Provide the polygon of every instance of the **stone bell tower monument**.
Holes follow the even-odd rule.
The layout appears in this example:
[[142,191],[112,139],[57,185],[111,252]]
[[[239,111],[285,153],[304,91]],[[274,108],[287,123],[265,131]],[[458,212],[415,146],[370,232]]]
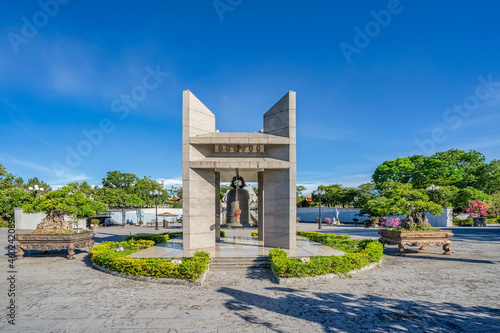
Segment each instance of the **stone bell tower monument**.
[[259,239],[267,247],[279,247],[293,250],[296,245],[296,93],[292,91],[288,92],[283,98],[264,114],[263,131],[252,133],[229,132],[223,133],[216,130],[215,115],[188,90],[183,92],[183,246],[185,250],[201,249],[214,247],[219,235],[221,222],[220,189],[220,182],[232,182],[236,173],[247,182],[258,182],[258,217]]

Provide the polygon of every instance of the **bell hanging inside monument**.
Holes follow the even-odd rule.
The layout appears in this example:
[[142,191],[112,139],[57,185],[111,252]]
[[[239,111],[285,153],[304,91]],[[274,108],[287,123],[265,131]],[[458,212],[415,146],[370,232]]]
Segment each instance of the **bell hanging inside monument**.
[[250,196],[247,190],[245,189],[246,185],[244,179],[239,175],[237,169],[236,175],[232,180],[231,185],[232,189],[227,193],[226,202],[227,211],[226,216],[226,222],[223,227],[237,228],[250,227]]

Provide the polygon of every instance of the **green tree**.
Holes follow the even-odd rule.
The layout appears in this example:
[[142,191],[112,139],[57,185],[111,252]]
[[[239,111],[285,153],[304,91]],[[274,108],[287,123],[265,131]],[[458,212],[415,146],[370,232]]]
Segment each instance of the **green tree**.
[[296,188],[296,202],[298,206],[300,202],[304,200],[304,195],[303,197],[302,192],[306,191],[307,190],[305,186],[299,185],[297,185]]
[[169,194],[173,197],[177,197],[182,199],[183,195],[183,190],[182,185],[172,185],[168,190]]
[[376,216],[397,215],[415,215],[429,212],[435,215],[442,213],[443,209],[441,205],[432,202],[424,189],[414,189],[412,184],[405,184],[396,182],[390,181],[385,182],[380,196],[369,200],[363,208],[362,211],[371,213]]
[[0,165],[0,190],[8,188],[14,187],[16,182],[16,175],[13,174],[7,171],[7,170],[1,163]]
[[[321,197],[322,206],[333,207],[341,205],[345,190],[342,185],[338,184],[332,184],[330,185],[322,185],[318,186],[317,190],[322,190],[326,193]],[[319,206],[319,197],[313,192],[312,196],[312,200]]]
[[136,175],[131,173],[123,173],[117,170],[113,171],[108,171],[106,177],[102,179],[103,187],[124,189],[127,190],[139,179]]
[[38,185],[39,188],[44,188],[44,193],[48,192],[52,191],[52,190],[51,186],[43,181],[40,180],[36,177],[32,177],[34,178],[30,178],[24,186],[27,190],[30,187],[35,187],[35,185]]
[[87,219],[92,216],[103,211],[107,210],[107,206],[103,202],[86,197],[83,192],[77,191],[78,187],[73,184],[62,187],[62,188],[39,196],[31,203],[23,205],[23,211],[27,213],[34,213],[38,211],[46,213],[48,216],[62,218],[66,214],[71,216],[76,219]]
[[145,176],[145,177],[136,180],[134,185],[128,189],[127,193],[135,195],[143,201],[146,206],[155,206],[155,201],[154,197],[149,194],[150,191],[160,191],[164,194],[157,199],[159,204],[163,204],[167,202],[170,197],[168,191],[163,188],[163,184],[150,178]]
[[421,155],[416,155],[409,158],[415,166],[411,176],[411,182],[415,188],[425,188],[433,184],[438,184],[441,186],[450,186],[459,183],[462,179],[462,172],[456,168],[446,160],[439,159],[438,157],[434,156],[425,157]]
[[484,202],[491,201],[492,198],[487,194],[479,190],[472,187],[468,187],[463,189],[459,189],[453,201],[454,212],[465,212],[465,210],[469,204],[469,201],[475,201],[480,200]]
[[461,180],[455,185],[459,188],[473,187],[480,190],[484,190],[486,186],[487,178],[484,173],[488,166],[485,160],[485,156],[479,152],[472,150],[468,152],[457,149],[451,149],[444,152],[438,152],[434,155],[440,160],[445,161],[453,168],[459,171],[461,175]]
[[0,213],[6,221],[14,221],[15,208],[19,208],[26,204],[33,202],[35,196],[31,192],[23,188],[17,187],[11,187],[0,190]]
[[406,183],[410,182],[415,166],[409,158],[398,158],[395,160],[391,160],[383,162],[383,164],[377,167],[372,177],[373,181],[377,184],[379,184],[389,180],[396,182]]
[[500,210],[500,192],[498,192],[491,195],[491,202],[497,210]]
[[485,192],[489,194],[493,194],[499,192],[500,192],[500,160],[493,160],[489,163],[488,170],[486,177],[488,178],[486,185]]
[[122,206],[133,207],[140,207],[145,205],[145,202],[139,197],[135,194],[131,194],[127,193],[124,189],[103,187],[103,188],[96,189],[94,195],[93,193],[93,198],[100,202],[104,203],[110,207],[114,208]]
[[436,203],[444,207],[454,207],[456,200],[458,194],[460,190],[455,186],[439,186],[439,190],[433,191],[429,191],[428,194],[431,200]]
[[364,206],[368,201],[376,197],[377,196],[377,192],[375,188],[376,187],[375,183],[366,183],[358,186],[358,193],[356,197],[354,197],[353,207],[360,208]]

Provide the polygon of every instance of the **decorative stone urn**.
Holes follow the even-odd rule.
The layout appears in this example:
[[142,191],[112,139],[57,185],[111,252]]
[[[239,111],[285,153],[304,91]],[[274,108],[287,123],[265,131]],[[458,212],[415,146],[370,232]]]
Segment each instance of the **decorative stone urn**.
[[486,226],[486,217],[474,217],[473,220],[473,226]]
[[67,249],[68,253],[68,259],[74,259],[75,248],[91,248],[95,243],[92,238],[96,235],[92,232],[68,233],[73,231],[68,222],[64,220],[63,213],[53,210],[48,213],[46,218],[39,223],[36,230],[30,234],[16,234],[15,240],[18,242],[15,247],[17,251],[17,259],[23,259],[24,250],[36,250],[43,251]]
[[398,245],[399,249],[399,255],[404,255],[404,246],[420,246],[420,250],[424,251],[426,246],[438,246],[442,245],[445,252],[442,254],[449,255],[453,253],[450,248],[451,242],[449,238],[453,236],[452,232],[444,230],[418,231],[400,231],[383,229],[378,232],[381,236],[378,240],[383,244],[394,245]]

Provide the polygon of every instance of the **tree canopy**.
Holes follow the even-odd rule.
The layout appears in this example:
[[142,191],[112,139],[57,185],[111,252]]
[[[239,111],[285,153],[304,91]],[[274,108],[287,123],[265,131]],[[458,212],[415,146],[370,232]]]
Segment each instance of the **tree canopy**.
[[135,174],[129,173],[124,173],[116,170],[114,171],[108,171],[106,177],[102,179],[102,183],[103,187],[113,188],[117,188],[127,190],[139,179]]
[[473,150],[467,152],[457,149],[451,149],[444,152],[438,152],[431,156],[416,155],[384,162],[376,168],[372,178],[379,190],[383,190],[387,181],[412,184],[414,189],[424,189],[433,184],[439,186],[439,190],[429,194],[432,201],[443,206],[453,206],[456,211],[464,211],[469,201],[480,200],[489,200],[491,195],[500,192],[500,161],[496,159],[487,164],[485,156],[481,153]]
[[400,183],[389,180],[384,183],[384,188],[380,196],[372,199],[367,202],[363,208],[363,212],[369,212],[376,216],[399,215],[409,215],[412,213],[418,213],[429,212],[435,215],[437,215],[443,212],[442,206],[431,201],[425,189],[415,189],[412,184],[406,183]]
[[83,192],[79,191],[77,186],[73,183],[54,191],[39,196],[31,203],[23,205],[23,211],[27,213],[33,213],[39,211],[48,214],[54,212],[58,215],[66,214],[71,216],[76,219],[86,219],[100,212],[107,210],[107,206],[103,203],[85,196]]

